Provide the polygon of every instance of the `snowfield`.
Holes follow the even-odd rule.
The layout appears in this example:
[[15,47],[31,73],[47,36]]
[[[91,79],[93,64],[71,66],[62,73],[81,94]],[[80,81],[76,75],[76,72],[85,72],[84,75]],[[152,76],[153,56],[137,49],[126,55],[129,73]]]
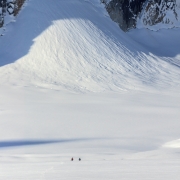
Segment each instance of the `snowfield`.
[[[144,29],[133,30],[128,33],[122,32],[116,24],[110,20],[101,3],[97,0],[90,1],[80,0],[54,0],[53,2],[45,0],[29,0],[14,21],[4,26],[4,32],[0,39],[0,149],[0,179],[6,180],[13,179],[41,180],[48,179],[62,179],[66,180],[75,179],[81,179],[146,180],[154,179],[163,180],[177,180],[180,176],[179,170],[180,166],[180,80],[180,29],[160,30],[156,32]],[[73,156],[75,161],[70,161]],[[83,161],[78,161],[79,156]]]
[[[134,178],[138,180],[147,179],[171,179],[175,180],[180,176],[179,169],[180,164],[179,147],[180,147],[179,138],[180,96],[176,94],[152,93],[134,91],[119,93],[111,93],[79,94],[41,88],[27,87],[18,87],[10,85],[1,87],[0,118],[1,116],[0,137],[0,162],[1,170],[0,179],[87,179],[130,179]],[[74,157],[74,162],[70,161],[71,157]],[[80,156],[82,161],[77,161]]]

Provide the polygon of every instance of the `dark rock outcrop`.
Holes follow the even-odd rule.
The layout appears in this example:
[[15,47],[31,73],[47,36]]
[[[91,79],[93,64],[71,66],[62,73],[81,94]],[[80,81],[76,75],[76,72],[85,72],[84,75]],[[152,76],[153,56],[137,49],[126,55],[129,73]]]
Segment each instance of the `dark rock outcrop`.
[[146,0],[111,0],[110,2],[102,1],[106,5],[106,9],[108,12],[110,16],[114,21],[118,23],[120,27],[123,31],[127,31],[127,30],[132,28],[136,26],[136,18],[138,15],[142,10],[143,5]]
[[1,0],[0,3],[0,27],[2,27],[4,23],[4,17],[6,13],[6,7],[7,3],[5,2],[8,0]]
[[1,0],[0,3],[0,27],[2,27],[4,23],[4,17],[7,15],[12,15],[16,16],[21,8],[23,4],[26,1],[24,0]]
[[170,19],[168,18],[163,18],[166,17],[168,11],[169,12],[170,12],[175,15],[174,16],[177,20],[176,5],[176,0],[149,0],[144,8],[144,11],[142,17],[143,23],[144,25],[148,25],[152,26],[162,22],[163,23],[167,24],[170,23]]
[[[176,0],[101,0],[101,2],[105,4],[106,9],[113,21],[117,22],[122,30],[124,31],[128,31],[129,29],[136,28],[137,24],[138,19],[142,22],[143,26],[151,26],[155,25],[159,23],[168,24],[173,24],[174,19],[178,20],[177,11],[177,7]],[[168,14],[171,14],[171,17],[168,16]]]

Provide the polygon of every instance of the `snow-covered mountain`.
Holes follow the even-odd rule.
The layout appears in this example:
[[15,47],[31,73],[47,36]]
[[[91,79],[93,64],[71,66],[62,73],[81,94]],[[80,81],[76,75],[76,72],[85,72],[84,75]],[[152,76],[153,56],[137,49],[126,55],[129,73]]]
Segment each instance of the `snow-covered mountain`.
[[[127,1],[121,0],[98,0],[105,4],[106,9],[113,21],[117,22],[122,30],[127,31],[133,28],[147,28],[153,30],[158,30],[164,28],[169,28],[180,27],[180,0],[125,0]],[[3,34],[2,27],[4,23],[7,24],[17,15],[19,11],[22,7],[25,1],[26,0],[2,0],[0,3],[0,33]]]
[[105,3],[107,11],[109,12],[109,14],[114,21],[117,22],[122,30],[126,31],[133,28],[147,28],[153,30],[158,30],[164,28],[169,28],[180,27],[180,1],[178,0],[126,0],[128,1],[120,0],[102,0],[103,3]]
[[97,0],[89,1],[85,0],[75,1],[71,0],[58,2],[57,0],[53,3],[47,2],[43,4],[44,0],[39,0],[35,2],[31,0],[18,16],[16,22],[8,24],[4,27],[5,35],[1,37],[0,42],[1,49],[0,54],[0,71],[1,83],[12,83],[19,84],[20,81],[27,85],[32,84],[45,87],[50,85],[54,88],[63,88],[78,91],[93,91],[95,92],[112,90],[143,89],[147,86],[153,88],[170,88],[173,86],[179,86],[180,73],[179,70],[179,46],[179,29],[175,29],[171,31],[171,38],[169,35],[170,31],[164,31],[157,33],[150,32],[146,30],[138,31],[134,31],[130,33],[123,33],[116,24],[107,15],[103,5]]
[[[180,175],[180,158],[179,154],[180,140],[180,47],[180,28],[162,29],[156,32],[145,29],[134,29],[126,33],[121,30],[117,24],[111,20],[100,0],[29,0],[24,4],[24,8],[13,19],[10,24],[4,23],[0,40],[0,170],[1,168],[0,179],[5,180],[57,180],[61,179],[70,180],[74,179],[83,180],[87,179],[100,180],[133,180],[177,180]],[[70,161],[73,156],[74,161]]]
[[157,1],[153,0],[155,1],[149,1],[144,4],[143,10],[142,10],[137,19],[137,23],[136,27],[139,28],[143,28],[145,27],[154,30],[158,30],[164,28],[171,28],[180,27],[180,1],[178,0],[171,0]]

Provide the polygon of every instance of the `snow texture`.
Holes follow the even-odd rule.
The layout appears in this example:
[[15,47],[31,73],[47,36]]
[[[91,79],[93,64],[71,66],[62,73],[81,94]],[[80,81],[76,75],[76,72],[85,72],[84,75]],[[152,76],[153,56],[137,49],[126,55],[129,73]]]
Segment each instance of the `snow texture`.
[[[176,180],[180,175],[179,141],[180,137],[180,92],[180,29],[160,30],[156,32],[144,29],[138,29],[125,33],[120,30],[116,23],[112,22],[98,0],[89,1],[81,0],[56,0],[52,1],[38,0],[31,0],[26,2],[25,6],[14,21],[6,25],[3,34],[0,39],[0,145],[0,179],[7,180],[63,179],[68,180],[74,179],[117,180],[121,179],[126,180],[134,179],[139,180],[170,180]],[[73,156],[75,161],[70,161]],[[79,157],[83,161],[78,161]]]

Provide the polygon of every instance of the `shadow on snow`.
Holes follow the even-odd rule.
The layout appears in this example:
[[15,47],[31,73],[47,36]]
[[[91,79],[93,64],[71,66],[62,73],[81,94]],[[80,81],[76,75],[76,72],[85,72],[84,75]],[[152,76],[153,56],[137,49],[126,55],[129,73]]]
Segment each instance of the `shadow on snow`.
[[86,138],[82,139],[78,138],[80,139],[69,139],[53,140],[16,140],[4,141],[0,141],[0,148],[16,147],[23,146],[32,146],[41,145],[48,144],[61,143],[65,143],[76,142],[81,141],[94,140],[92,139],[87,139],[89,138],[85,139]]

